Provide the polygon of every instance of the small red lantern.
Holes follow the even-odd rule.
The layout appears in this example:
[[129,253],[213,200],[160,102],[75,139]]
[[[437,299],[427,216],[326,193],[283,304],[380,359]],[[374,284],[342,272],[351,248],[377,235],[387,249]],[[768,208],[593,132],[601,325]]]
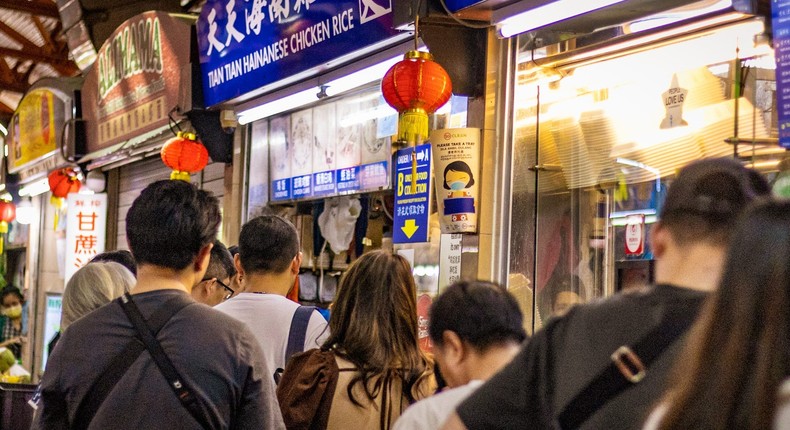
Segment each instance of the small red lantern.
[[399,140],[416,144],[428,137],[428,115],[434,112],[448,101],[452,92],[452,86],[449,76],[442,66],[435,62],[432,55],[427,52],[413,50],[406,53],[403,60],[395,64],[388,70],[383,78],[381,86],[383,95],[388,104],[399,111]]
[[179,180],[190,181],[190,174],[200,171],[207,165],[209,156],[207,150],[201,142],[197,141],[197,136],[193,133],[178,132],[176,136],[165,143],[161,150],[160,154],[164,164],[173,169],[170,178],[172,180]]
[[4,247],[4,237],[1,235],[8,232],[8,227],[9,223],[15,219],[16,213],[16,208],[13,202],[5,200],[0,200],[0,254],[2,254]]
[[69,193],[78,192],[81,186],[81,182],[78,178],[78,174],[72,169],[68,168],[64,168],[53,171],[49,174],[48,179],[49,186],[52,193],[53,197],[62,199],[66,197]]
[[54,226],[56,230],[60,219],[60,213],[63,207],[64,201],[68,194],[78,192],[81,186],[81,182],[78,177],[78,171],[72,168],[63,168],[51,172],[48,176],[48,181],[51,193],[50,203],[55,207]]

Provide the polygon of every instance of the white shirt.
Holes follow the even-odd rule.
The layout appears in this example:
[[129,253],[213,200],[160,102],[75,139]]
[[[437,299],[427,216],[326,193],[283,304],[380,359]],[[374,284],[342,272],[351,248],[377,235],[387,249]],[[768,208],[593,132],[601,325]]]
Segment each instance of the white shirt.
[[395,423],[393,430],[431,430],[438,429],[449,417],[454,412],[456,407],[485,382],[481,380],[473,380],[466,384],[452,389],[445,390],[440,393],[417,402],[410,406]]
[[[291,321],[299,304],[279,295],[273,294],[263,294],[243,292],[216,306],[214,308],[246,324],[251,330],[260,344],[263,351],[266,363],[272,373],[279,368],[285,368],[285,355],[289,336]],[[320,347],[329,335],[326,321],[320,313],[313,311],[308,324],[305,339],[304,350]]]

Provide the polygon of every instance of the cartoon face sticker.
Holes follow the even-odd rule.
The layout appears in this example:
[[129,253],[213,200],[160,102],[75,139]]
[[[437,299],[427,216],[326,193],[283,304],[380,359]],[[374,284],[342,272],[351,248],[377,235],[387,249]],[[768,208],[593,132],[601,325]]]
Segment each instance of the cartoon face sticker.
[[444,189],[451,190],[450,197],[454,197],[458,194],[462,195],[465,194],[461,191],[474,185],[475,181],[474,182],[473,174],[469,166],[464,161],[454,161],[446,166],[444,173]]

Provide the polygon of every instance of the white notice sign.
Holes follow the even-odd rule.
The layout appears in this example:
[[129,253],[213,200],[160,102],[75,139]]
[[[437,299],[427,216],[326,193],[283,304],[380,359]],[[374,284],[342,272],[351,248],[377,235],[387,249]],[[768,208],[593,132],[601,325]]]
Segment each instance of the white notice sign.
[[69,280],[72,275],[98,253],[104,252],[105,248],[106,225],[107,221],[107,193],[90,194],[69,193],[67,199],[67,222],[66,233],[65,282]]
[[460,280],[461,270],[462,239],[463,235],[459,233],[454,234],[441,234],[440,243],[440,259],[439,284],[438,286],[440,295],[444,289],[453,283]]

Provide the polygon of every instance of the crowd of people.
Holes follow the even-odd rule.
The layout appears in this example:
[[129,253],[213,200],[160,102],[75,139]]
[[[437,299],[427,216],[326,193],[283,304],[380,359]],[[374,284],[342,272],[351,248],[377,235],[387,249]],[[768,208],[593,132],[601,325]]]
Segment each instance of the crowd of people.
[[[215,239],[220,221],[219,203],[211,194],[183,181],[158,181],[145,188],[129,210],[126,222],[129,249],[100,255],[73,275],[64,291],[62,332],[43,374],[33,429],[170,428],[237,429],[572,429],[757,429],[790,427],[790,267],[784,259],[790,252],[790,203],[771,199],[769,185],[759,174],[730,159],[708,159],[685,166],[671,184],[651,237],[656,262],[654,286],[575,306],[545,322],[539,330],[528,334],[517,299],[502,286],[486,281],[460,281],[448,287],[433,302],[428,323],[433,353],[422,352],[418,339],[416,287],[408,261],[387,251],[369,251],[355,260],[341,278],[328,322],[316,309],[285,298],[296,283],[302,261],[298,233],[289,220],[273,215],[255,217],[242,227],[237,245],[229,249]],[[22,294],[12,286],[1,291],[3,336],[9,346],[19,345],[25,325],[21,318]]]

